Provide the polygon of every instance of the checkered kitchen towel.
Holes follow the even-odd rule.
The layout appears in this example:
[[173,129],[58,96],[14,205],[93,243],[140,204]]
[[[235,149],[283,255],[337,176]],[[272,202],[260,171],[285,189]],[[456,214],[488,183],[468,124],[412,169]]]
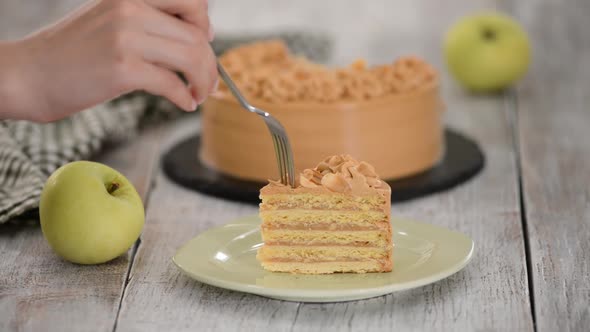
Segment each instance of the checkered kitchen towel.
[[[39,124],[23,121],[0,120],[0,223],[22,220],[29,213],[36,214],[40,196],[45,181],[50,174],[60,166],[72,161],[89,158],[107,144],[119,142],[132,137],[141,124],[162,119],[172,113],[161,111],[166,109],[174,114],[182,114],[169,103],[159,98],[140,93],[136,93],[112,102],[103,104],[74,115],[66,119],[51,124]],[[217,54],[238,44],[263,39],[282,38],[293,52],[305,55],[315,61],[325,62],[330,55],[331,45],[329,38],[321,34],[302,32],[288,32],[275,34],[231,36],[221,36],[214,41],[213,48]]]

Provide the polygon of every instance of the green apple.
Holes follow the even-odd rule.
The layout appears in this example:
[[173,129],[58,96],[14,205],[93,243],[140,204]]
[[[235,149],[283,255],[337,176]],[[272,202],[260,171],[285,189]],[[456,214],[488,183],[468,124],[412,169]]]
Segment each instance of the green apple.
[[144,223],[144,209],[142,201],[134,187],[122,174],[103,164],[86,161],[77,161],[62,166],[49,177],[42,192],[40,204],[40,215],[42,231],[51,248],[59,255],[69,261],[81,264],[97,264],[109,261],[125,253],[139,237]]
[[512,19],[504,15],[496,13],[486,13],[463,18],[452,26],[445,37],[444,46],[444,53],[449,70],[454,77],[467,88],[474,91],[484,92],[501,90],[523,76],[527,69],[530,61],[530,46],[526,32]]

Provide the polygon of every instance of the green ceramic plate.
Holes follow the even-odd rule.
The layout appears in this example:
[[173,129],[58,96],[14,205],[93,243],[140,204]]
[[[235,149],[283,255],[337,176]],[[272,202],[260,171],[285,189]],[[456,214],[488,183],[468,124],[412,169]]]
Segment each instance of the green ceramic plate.
[[471,259],[474,248],[474,242],[466,235],[431,225],[399,219],[393,219],[394,235],[394,272],[386,273],[315,275],[300,275],[268,272],[262,269],[255,257],[256,251],[262,244],[259,228],[260,220],[256,215],[238,220],[224,226],[211,229],[195,237],[178,250],[172,261],[187,275],[201,282],[223,288],[289,301],[318,302],[331,302],[355,300],[373,297],[430,284],[447,277],[461,270]]

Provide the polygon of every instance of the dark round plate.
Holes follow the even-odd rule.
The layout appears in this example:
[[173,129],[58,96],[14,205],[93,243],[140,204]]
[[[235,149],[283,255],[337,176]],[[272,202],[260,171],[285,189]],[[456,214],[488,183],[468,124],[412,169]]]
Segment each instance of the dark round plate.
[[[392,202],[399,202],[423,196],[451,188],[466,181],[478,173],[484,167],[484,155],[476,143],[468,138],[450,129],[445,130],[446,150],[444,158],[434,167],[422,173],[401,179],[386,181],[392,187]],[[211,169],[202,164],[198,157],[200,146],[200,136],[196,135],[186,139],[173,146],[163,157],[163,168],[165,173],[175,182],[185,187],[210,195],[231,200],[259,204],[259,191],[266,183],[241,180],[226,175]]]

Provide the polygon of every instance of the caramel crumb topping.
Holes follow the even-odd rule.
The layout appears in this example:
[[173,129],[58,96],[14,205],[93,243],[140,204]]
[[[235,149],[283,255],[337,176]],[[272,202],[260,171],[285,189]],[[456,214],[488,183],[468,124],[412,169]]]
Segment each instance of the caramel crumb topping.
[[321,162],[313,169],[307,169],[302,172],[300,176],[299,183],[301,187],[310,188],[314,188],[322,186],[333,192],[347,193],[348,192],[363,192],[372,189],[376,189],[381,187],[382,183],[373,166],[363,161],[360,162],[348,155],[336,155],[327,158]]
[[[241,90],[249,97],[282,103],[308,101],[327,103],[345,100],[367,100],[395,94],[399,94],[421,89],[437,80],[437,75],[434,69],[424,61],[414,56],[401,57],[391,64],[369,67],[364,59],[355,60],[349,67],[332,69],[309,61],[303,58],[291,55],[283,42],[274,40],[243,45],[230,50],[220,57],[220,61]],[[227,92],[227,86],[221,83],[220,90]]]

